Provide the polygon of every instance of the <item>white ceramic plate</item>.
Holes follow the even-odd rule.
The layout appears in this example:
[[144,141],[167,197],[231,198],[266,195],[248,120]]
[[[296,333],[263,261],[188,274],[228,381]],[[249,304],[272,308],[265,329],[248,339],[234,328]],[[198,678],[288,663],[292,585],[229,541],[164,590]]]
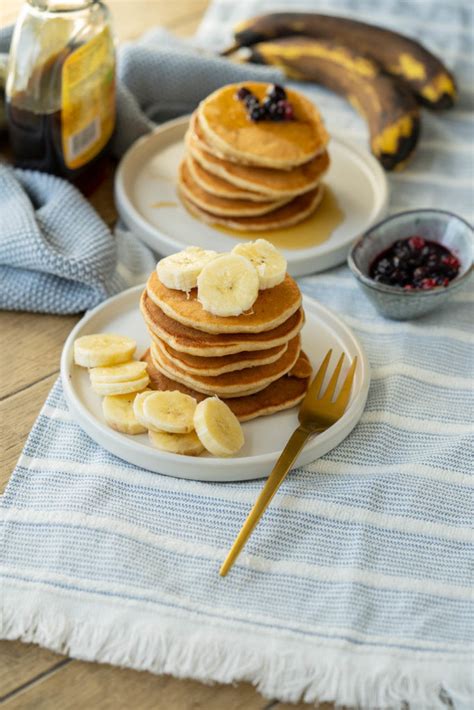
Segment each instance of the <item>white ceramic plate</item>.
[[[297,408],[244,423],[245,446],[234,458],[217,458],[206,454],[196,458],[162,452],[152,447],[147,435],[130,436],[116,432],[106,425],[102,414],[101,398],[92,391],[87,370],[73,364],[73,342],[78,337],[92,333],[109,332],[126,335],[137,340],[137,354],[143,353],[149,345],[149,337],[139,310],[139,300],[143,287],[139,285],[108,300],[90,312],[77,324],[66,341],[61,358],[61,374],[65,396],[73,416],[90,437],[110,452],[131,463],[154,472],[190,479],[213,481],[227,481],[259,478],[268,474],[290,435],[297,425]],[[302,334],[304,348],[316,370],[329,347],[335,348],[332,365],[336,364],[336,356],[343,351],[352,359],[355,354],[359,359],[350,405],[341,419],[330,429],[309,441],[296,464],[305,464],[323,455],[340,443],[350,432],[359,420],[365,405],[370,381],[369,366],[363,349],[351,330],[334,314],[313,300],[304,297],[303,303],[306,314],[306,321]]]
[[[189,214],[181,204],[176,192],[177,170],[184,151],[183,139],[190,118],[184,117],[164,124],[155,131],[136,141],[121,160],[115,178],[115,198],[118,211],[123,221],[130,229],[156,252],[167,255],[191,245],[222,251],[229,251],[243,237],[231,235],[203,223]],[[385,173],[375,158],[355,145],[333,135],[329,147],[331,166],[324,180],[343,213],[343,219],[326,240],[308,247],[295,249],[282,249],[288,261],[289,274],[296,276],[325,270],[343,262],[353,241],[384,216],[388,200],[388,188]],[[265,237],[271,240],[271,232],[246,233],[253,238]],[[315,221],[315,232],[320,223]],[[298,230],[298,226],[285,231]]]

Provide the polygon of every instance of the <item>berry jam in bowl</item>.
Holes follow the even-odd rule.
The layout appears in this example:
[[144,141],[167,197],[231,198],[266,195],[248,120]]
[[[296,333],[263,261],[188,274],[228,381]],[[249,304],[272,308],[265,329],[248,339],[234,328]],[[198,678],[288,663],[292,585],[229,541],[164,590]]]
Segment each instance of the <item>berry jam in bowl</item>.
[[458,216],[441,210],[422,209],[396,214],[375,225],[354,244],[348,258],[348,264],[362,289],[383,316],[397,320],[405,320],[421,316],[444,305],[454,292],[467,283],[472,267],[474,232],[471,226]]

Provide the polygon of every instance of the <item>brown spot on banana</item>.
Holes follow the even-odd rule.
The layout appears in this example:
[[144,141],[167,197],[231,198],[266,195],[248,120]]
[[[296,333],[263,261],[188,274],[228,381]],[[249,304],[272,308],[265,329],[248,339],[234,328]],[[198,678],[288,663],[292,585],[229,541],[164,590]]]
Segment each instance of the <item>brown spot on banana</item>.
[[451,107],[458,96],[454,78],[440,59],[427,50],[420,42],[404,35],[384,28],[347,18],[306,12],[289,12],[285,13],[272,13],[249,19],[237,26],[234,34],[237,46],[249,46],[272,39],[302,35],[318,40],[330,40],[365,57],[373,59],[385,72],[393,74],[403,79],[422,104],[432,109],[442,109]]
[[292,37],[261,43],[252,47],[250,57],[251,61],[277,66],[288,76],[298,75],[302,79],[320,84],[345,97],[367,122],[370,136],[370,145],[373,153],[387,170],[392,170],[407,159],[416,147],[419,133],[419,110],[415,98],[399,81],[385,74],[374,62],[332,42],[301,37]]

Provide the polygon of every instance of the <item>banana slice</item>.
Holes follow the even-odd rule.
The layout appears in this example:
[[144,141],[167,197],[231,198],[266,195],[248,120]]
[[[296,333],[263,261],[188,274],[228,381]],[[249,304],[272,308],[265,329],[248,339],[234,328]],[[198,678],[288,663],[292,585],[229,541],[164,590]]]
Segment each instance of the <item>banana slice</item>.
[[135,392],[140,392],[146,388],[150,381],[148,374],[145,374],[144,377],[133,380],[121,382],[92,382],[91,384],[94,392],[100,395],[112,395],[129,394]]
[[160,280],[167,288],[188,292],[197,286],[197,279],[204,266],[217,256],[217,252],[210,250],[204,250],[198,247],[193,246],[160,260],[157,264],[156,268],[157,274]]
[[76,364],[85,367],[92,368],[102,366],[108,366],[126,362],[132,358],[136,348],[136,342],[130,338],[122,336],[109,334],[95,334],[79,337],[74,343],[74,359]]
[[143,405],[144,401],[147,397],[156,391],[151,389],[147,389],[142,392],[138,393],[135,398],[133,404],[134,413],[137,420],[140,424],[150,431],[162,431],[154,427],[153,427],[145,417],[143,410]]
[[132,360],[132,361],[122,364],[112,366],[92,368],[89,373],[92,383],[109,383],[130,381],[144,377],[147,370],[147,366],[145,362]]
[[227,405],[217,397],[212,397],[201,401],[196,408],[194,416],[194,427],[199,438],[206,449],[215,456],[230,456],[240,450],[244,443],[244,435],[239,421]]
[[240,255],[248,259],[253,264],[257,271],[259,278],[259,288],[263,290],[271,288],[284,281],[287,269],[287,262],[283,255],[276,249],[274,245],[264,239],[258,239],[256,241],[238,244],[233,248],[231,253]]
[[223,317],[240,315],[251,308],[258,296],[259,282],[258,274],[252,263],[246,258],[237,254],[225,254],[217,257],[205,266],[197,278],[198,292],[198,299],[204,309],[214,315]]
[[150,430],[149,437],[152,444],[160,450],[183,455],[197,456],[204,451],[204,447],[194,431],[184,434],[180,434],[165,432],[158,432]]
[[135,435],[147,432],[146,427],[139,423],[134,413],[134,401],[137,395],[133,392],[132,394],[116,395],[109,395],[105,396],[102,402],[102,410],[106,422],[112,429],[126,434]]
[[193,419],[196,406],[196,400],[192,397],[177,391],[157,391],[143,399],[143,413],[144,421],[148,422],[150,428],[171,433],[178,433],[182,434],[190,432],[194,429]]

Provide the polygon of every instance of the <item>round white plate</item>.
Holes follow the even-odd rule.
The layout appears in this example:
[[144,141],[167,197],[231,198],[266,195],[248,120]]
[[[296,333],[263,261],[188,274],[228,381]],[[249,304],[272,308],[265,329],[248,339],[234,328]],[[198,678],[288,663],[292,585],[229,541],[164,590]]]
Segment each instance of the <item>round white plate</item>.
[[[102,413],[101,398],[92,391],[87,370],[73,364],[73,342],[78,337],[92,333],[109,332],[126,335],[136,339],[138,356],[149,346],[149,337],[139,310],[139,299],[144,286],[139,286],[128,290],[106,301],[86,315],[71,332],[64,346],[61,361],[61,375],[65,396],[73,416],[90,437],[110,452],[131,463],[154,472],[190,479],[210,481],[226,481],[252,479],[268,475],[291,433],[297,427],[297,408],[244,423],[245,446],[234,458],[218,458],[208,455],[189,457],[163,452],[152,447],[146,434],[134,436],[119,433],[106,426]],[[370,380],[368,361],[360,344],[348,327],[334,314],[313,300],[304,296],[303,303],[306,314],[306,322],[302,332],[303,346],[316,370],[329,348],[335,348],[329,370],[335,365],[338,355],[343,351],[352,359],[356,354],[359,358],[350,405],[343,416],[333,427],[309,441],[297,461],[297,465],[309,463],[332,449],[347,436],[359,420],[365,406]],[[346,358],[344,373],[350,364]]]
[[[190,118],[184,117],[164,124],[153,132],[136,141],[121,160],[115,179],[115,201],[122,220],[131,230],[156,252],[167,255],[191,245],[222,251],[230,251],[239,239],[200,221],[188,213],[179,200],[176,191],[178,165],[184,153],[183,139]],[[307,248],[282,250],[287,258],[289,274],[296,276],[322,271],[344,262],[353,241],[384,216],[388,200],[388,188],[385,173],[375,158],[350,142],[333,135],[329,147],[331,166],[323,181],[335,197],[344,217],[326,241]],[[252,238],[264,237],[266,233],[258,232]]]

